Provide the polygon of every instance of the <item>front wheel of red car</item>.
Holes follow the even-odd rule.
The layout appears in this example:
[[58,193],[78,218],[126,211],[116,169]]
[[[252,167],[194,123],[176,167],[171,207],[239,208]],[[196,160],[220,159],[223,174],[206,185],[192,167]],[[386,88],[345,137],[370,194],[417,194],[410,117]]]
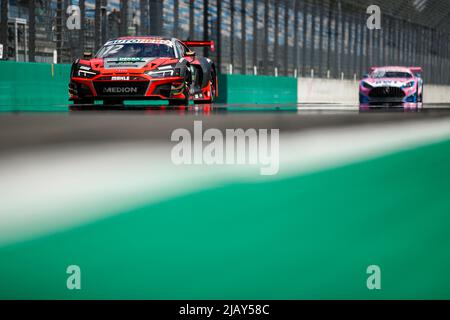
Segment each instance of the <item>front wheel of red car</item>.
[[169,106],[188,106],[190,101],[190,87],[192,83],[192,76],[190,72],[187,72],[185,76],[184,83],[184,89],[183,91],[184,99],[169,99]]
[[190,91],[189,84],[188,86],[186,83],[185,88],[183,93],[185,98],[183,99],[173,99],[169,100],[169,106],[180,106],[185,105],[185,106],[189,105],[190,97]]

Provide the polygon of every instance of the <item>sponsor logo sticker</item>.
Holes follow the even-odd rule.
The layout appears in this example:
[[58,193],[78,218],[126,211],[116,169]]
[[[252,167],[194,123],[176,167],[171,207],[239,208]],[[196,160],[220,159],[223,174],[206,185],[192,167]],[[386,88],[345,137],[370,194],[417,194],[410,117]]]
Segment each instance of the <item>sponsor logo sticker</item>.
[[136,87],[107,87],[103,88],[103,93],[138,93],[138,88]]
[[169,40],[155,39],[121,39],[117,40],[113,40],[106,43],[105,46],[119,44],[164,44],[172,47],[173,43]]
[[110,61],[113,62],[121,63],[126,62],[140,62],[144,61],[144,59],[139,57],[120,57],[115,61]]
[[126,81],[130,80],[130,77],[128,76],[112,76],[111,79],[113,81]]

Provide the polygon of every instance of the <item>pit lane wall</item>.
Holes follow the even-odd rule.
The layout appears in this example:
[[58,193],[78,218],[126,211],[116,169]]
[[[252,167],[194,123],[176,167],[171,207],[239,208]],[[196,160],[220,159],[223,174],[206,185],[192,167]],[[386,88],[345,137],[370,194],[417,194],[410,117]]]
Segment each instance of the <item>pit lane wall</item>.
[[[349,80],[314,78],[302,78],[298,78],[298,85],[297,89],[298,93],[298,103],[335,103],[358,104],[358,81]],[[450,103],[450,86],[438,85],[424,85],[424,103]]]
[[0,61],[0,111],[6,107],[25,108],[32,106],[47,106],[67,103],[68,95],[68,78],[71,66],[64,64],[55,65],[42,63],[35,63]]
[[[351,80],[312,78],[300,78],[244,75],[219,75],[219,97],[217,102],[232,104],[279,104],[306,103],[335,103],[358,104],[358,82]],[[67,86],[69,77],[70,64],[59,64],[55,65],[42,63],[32,63],[5,61],[0,61],[0,111],[20,111],[25,110],[42,111],[66,109],[68,102]],[[430,85],[425,85],[424,92],[424,103],[450,103],[450,86]]]
[[219,75],[219,97],[218,102],[230,104],[292,104],[297,102],[297,79],[290,77],[256,76],[251,75]]
[[[71,64],[59,64],[55,65],[43,63],[33,63],[6,61],[0,61],[0,111],[22,111],[26,110],[41,111],[66,110],[68,103],[68,86]],[[296,78],[261,76],[239,75],[219,75],[219,98],[217,102],[235,104],[297,103],[297,82]],[[158,100],[157,104],[162,104]]]

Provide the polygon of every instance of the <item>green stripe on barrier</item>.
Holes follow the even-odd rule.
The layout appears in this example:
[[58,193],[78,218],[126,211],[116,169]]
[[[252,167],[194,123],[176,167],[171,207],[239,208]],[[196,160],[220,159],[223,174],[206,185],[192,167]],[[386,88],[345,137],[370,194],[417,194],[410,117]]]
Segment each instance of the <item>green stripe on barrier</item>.
[[[0,61],[0,111],[11,111],[34,110],[39,111],[39,108],[29,108],[32,107],[44,107],[44,109],[57,105],[67,105],[68,101],[68,84],[71,65],[55,65],[43,63],[28,63],[20,62]],[[54,107],[49,109],[55,110]],[[62,108],[55,108],[58,110]]]
[[297,103],[297,79],[288,77],[257,76],[247,75],[219,75],[219,102],[231,104],[250,104]]

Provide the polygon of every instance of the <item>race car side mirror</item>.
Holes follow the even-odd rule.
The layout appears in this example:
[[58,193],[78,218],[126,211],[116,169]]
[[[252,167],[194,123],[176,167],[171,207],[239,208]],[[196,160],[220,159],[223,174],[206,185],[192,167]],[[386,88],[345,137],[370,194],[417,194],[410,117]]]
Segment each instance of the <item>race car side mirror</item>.
[[93,55],[92,52],[84,52],[83,56],[84,56],[85,59],[91,59]]
[[196,54],[195,51],[189,51],[187,52],[186,52],[185,56],[188,57],[195,57]]

